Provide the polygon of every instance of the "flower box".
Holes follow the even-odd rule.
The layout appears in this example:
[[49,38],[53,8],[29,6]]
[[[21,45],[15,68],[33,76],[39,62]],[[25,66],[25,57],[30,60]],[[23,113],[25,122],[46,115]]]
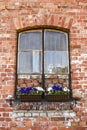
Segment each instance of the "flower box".
[[37,102],[41,101],[42,97],[42,95],[20,95],[20,98],[22,102]]
[[69,97],[69,91],[70,91],[67,87],[57,86],[59,85],[55,85],[51,87],[48,87],[46,97],[47,101],[54,102],[64,102],[68,101]]
[[42,87],[20,87],[18,91],[18,96],[19,96],[21,101],[26,102],[35,102],[43,100],[42,99],[42,95],[44,91]]
[[47,95],[46,96],[47,101],[52,102],[64,102],[68,101],[69,97],[68,93],[66,96],[65,94],[53,95],[49,94]]

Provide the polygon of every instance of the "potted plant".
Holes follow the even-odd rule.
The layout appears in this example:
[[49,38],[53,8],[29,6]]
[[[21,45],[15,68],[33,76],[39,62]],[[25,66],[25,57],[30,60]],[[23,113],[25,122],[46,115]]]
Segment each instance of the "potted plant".
[[69,95],[69,89],[67,87],[63,87],[56,85],[53,86],[48,88],[47,91],[46,97],[48,101],[59,102],[61,102],[68,101]]
[[42,95],[44,91],[42,87],[20,87],[18,91],[18,95],[20,96],[21,101],[41,101]]

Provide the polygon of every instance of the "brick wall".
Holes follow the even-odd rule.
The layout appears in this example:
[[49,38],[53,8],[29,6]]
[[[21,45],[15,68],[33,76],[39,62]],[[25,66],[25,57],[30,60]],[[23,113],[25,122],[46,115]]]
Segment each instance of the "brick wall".
[[[78,130],[87,130],[87,76],[87,22],[87,0],[14,0],[0,0],[0,130]],[[79,101],[77,101],[77,103],[73,110],[65,110],[52,112],[48,112],[48,113],[45,111],[39,114],[39,112],[35,112],[31,113],[27,111],[15,111],[15,107],[10,107],[8,103],[4,100],[9,94],[13,95],[14,93],[15,86],[16,58],[17,37],[16,33],[18,29],[20,29],[31,26],[35,26],[37,25],[52,25],[65,28],[70,29],[70,44],[71,72],[72,84],[73,92],[73,96],[75,97],[79,97],[82,99]],[[64,113],[67,113],[67,117],[66,117]]]

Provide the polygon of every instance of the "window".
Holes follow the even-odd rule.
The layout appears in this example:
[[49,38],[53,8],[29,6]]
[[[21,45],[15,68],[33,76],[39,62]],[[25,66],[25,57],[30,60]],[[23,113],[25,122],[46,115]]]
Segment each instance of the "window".
[[[18,44],[17,63],[17,87],[16,91],[17,91],[22,87],[26,88],[27,87],[41,87],[46,91],[43,93],[47,92],[47,90],[48,88],[53,86],[54,85],[62,86],[63,88],[66,87],[70,89],[70,80],[69,53],[68,36],[68,32],[67,30],[61,31],[60,29],[48,28],[43,27],[41,28],[30,29],[26,31],[22,31],[18,33]],[[46,99],[45,96],[47,94],[43,94],[42,100],[45,99]]]

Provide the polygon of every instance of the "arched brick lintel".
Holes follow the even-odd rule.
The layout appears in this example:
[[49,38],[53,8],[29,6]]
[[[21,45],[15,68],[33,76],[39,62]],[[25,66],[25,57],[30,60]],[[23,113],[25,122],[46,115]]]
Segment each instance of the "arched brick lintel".
[[33,18],[32,14],[31,16],[27,15],[23,20],[21,17],[21,16],[14,18],[13,17],[13,22],[16,30],[20,30],[25,29],[32,27],[35,27],[36,25],[36,28],[40,26],[43,27],[43,26],[47,27],[45,26],[50,26],[51,28],[54,27],[58,27],[59,31],[60,30],[63,28],[66,30],[70,30],[70,29],[72,26],[73,22],[73,18],[72,17],[68,17],[55,15],[45,15],[44,14],[43,19],[41,17],[35,16]]

